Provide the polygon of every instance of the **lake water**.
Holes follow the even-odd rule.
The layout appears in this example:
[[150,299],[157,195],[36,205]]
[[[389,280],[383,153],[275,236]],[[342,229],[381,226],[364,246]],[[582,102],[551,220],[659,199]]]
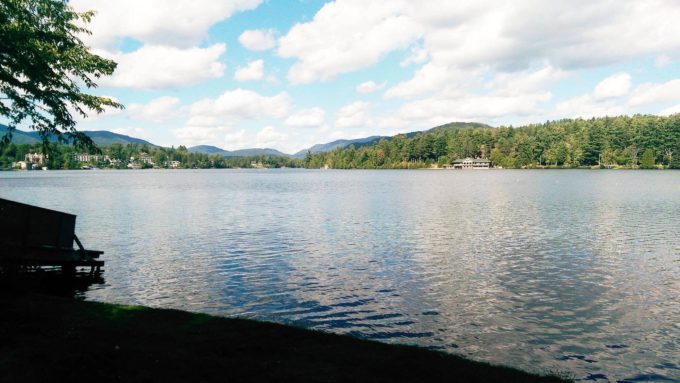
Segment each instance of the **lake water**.
[[183,309],[220,315],[264,319],[388,342],[416,344],[533,371],[569,371],[577,378],[604,381],[680,381],[680,171],[460,171],[152,170],[144,171],[0,172],[0,197],[78,214],[77,233],[87,248],[105,250],[105,283],[85,293],[85,299]]

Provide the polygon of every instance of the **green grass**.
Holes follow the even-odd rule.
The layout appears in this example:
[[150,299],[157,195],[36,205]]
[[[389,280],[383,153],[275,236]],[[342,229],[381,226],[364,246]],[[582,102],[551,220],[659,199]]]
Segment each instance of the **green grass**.
[[263,381],[342,382],[562,382],[558,377],[540,377],[514,369],[470,361],[457,356],[410,346],[396,346],[276,324],[249,320],[223,318],[177,311],[79,301],[30,293],[1,293],[0,301],[0,382],[90,381],[155,382],[189,381],[194,382],[240,382]]

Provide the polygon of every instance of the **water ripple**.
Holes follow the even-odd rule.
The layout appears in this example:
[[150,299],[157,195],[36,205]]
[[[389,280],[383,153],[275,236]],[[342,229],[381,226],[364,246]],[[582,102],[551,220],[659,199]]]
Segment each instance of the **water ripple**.
[[504,171],[471,172],[385,171],[221,171],[65,172],[1,173],[0,196],[78,214],[78,235],[90,247],[106,250],[106,284],[86,294],[89,299],[177,308],[213,314],[271,320],[393,343],[411,343],[535,371],[566,370],[585,381],[679,381],[680,333],[680,179],[677,172]]

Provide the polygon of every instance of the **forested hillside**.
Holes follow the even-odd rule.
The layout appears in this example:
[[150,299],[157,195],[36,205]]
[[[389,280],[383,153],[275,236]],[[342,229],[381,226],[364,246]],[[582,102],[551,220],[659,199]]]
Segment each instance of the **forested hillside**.
[[316,168],[327,165],[332,168],[420,168],[446,164],[458,158],[471,157],[490,158],[496,167],[511,168],[555,167],[615,167],[646,168],[667,167],[680,168],[680,115],[665,117],[646,115],[636,115],[631,117],[627,116],[587,119],[569,119],[517,127],[438,128],[408,137],[403,134],[381,140],[372,146],[339,148],[327,153],[308,153],[305,159],[305,167]]

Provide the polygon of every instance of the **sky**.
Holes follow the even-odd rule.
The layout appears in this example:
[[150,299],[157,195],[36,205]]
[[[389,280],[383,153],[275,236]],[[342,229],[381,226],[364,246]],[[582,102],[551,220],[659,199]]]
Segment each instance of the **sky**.
[[108,110],[79,121],[79,130],[108,130],[137,137],[165,146],[209,144],[229,150],[258,147],[274,148],[289,153],[337,139],[394,134],[422,130],[453,121],[475,121],[497,126],[516,126],[564,118],[630,115],[638,113],[669,115],[680,111],[680,0],[477,0],[471,1],[353,0],[322,1],[308,0],[70,0],[76,10],[94,10],[97,14],[88,26],[93,35],[82,37],[94,52],[119,63],[114,75],[98,80],[99,87],[89,92],[113,98],[126,106],[124,110]]

